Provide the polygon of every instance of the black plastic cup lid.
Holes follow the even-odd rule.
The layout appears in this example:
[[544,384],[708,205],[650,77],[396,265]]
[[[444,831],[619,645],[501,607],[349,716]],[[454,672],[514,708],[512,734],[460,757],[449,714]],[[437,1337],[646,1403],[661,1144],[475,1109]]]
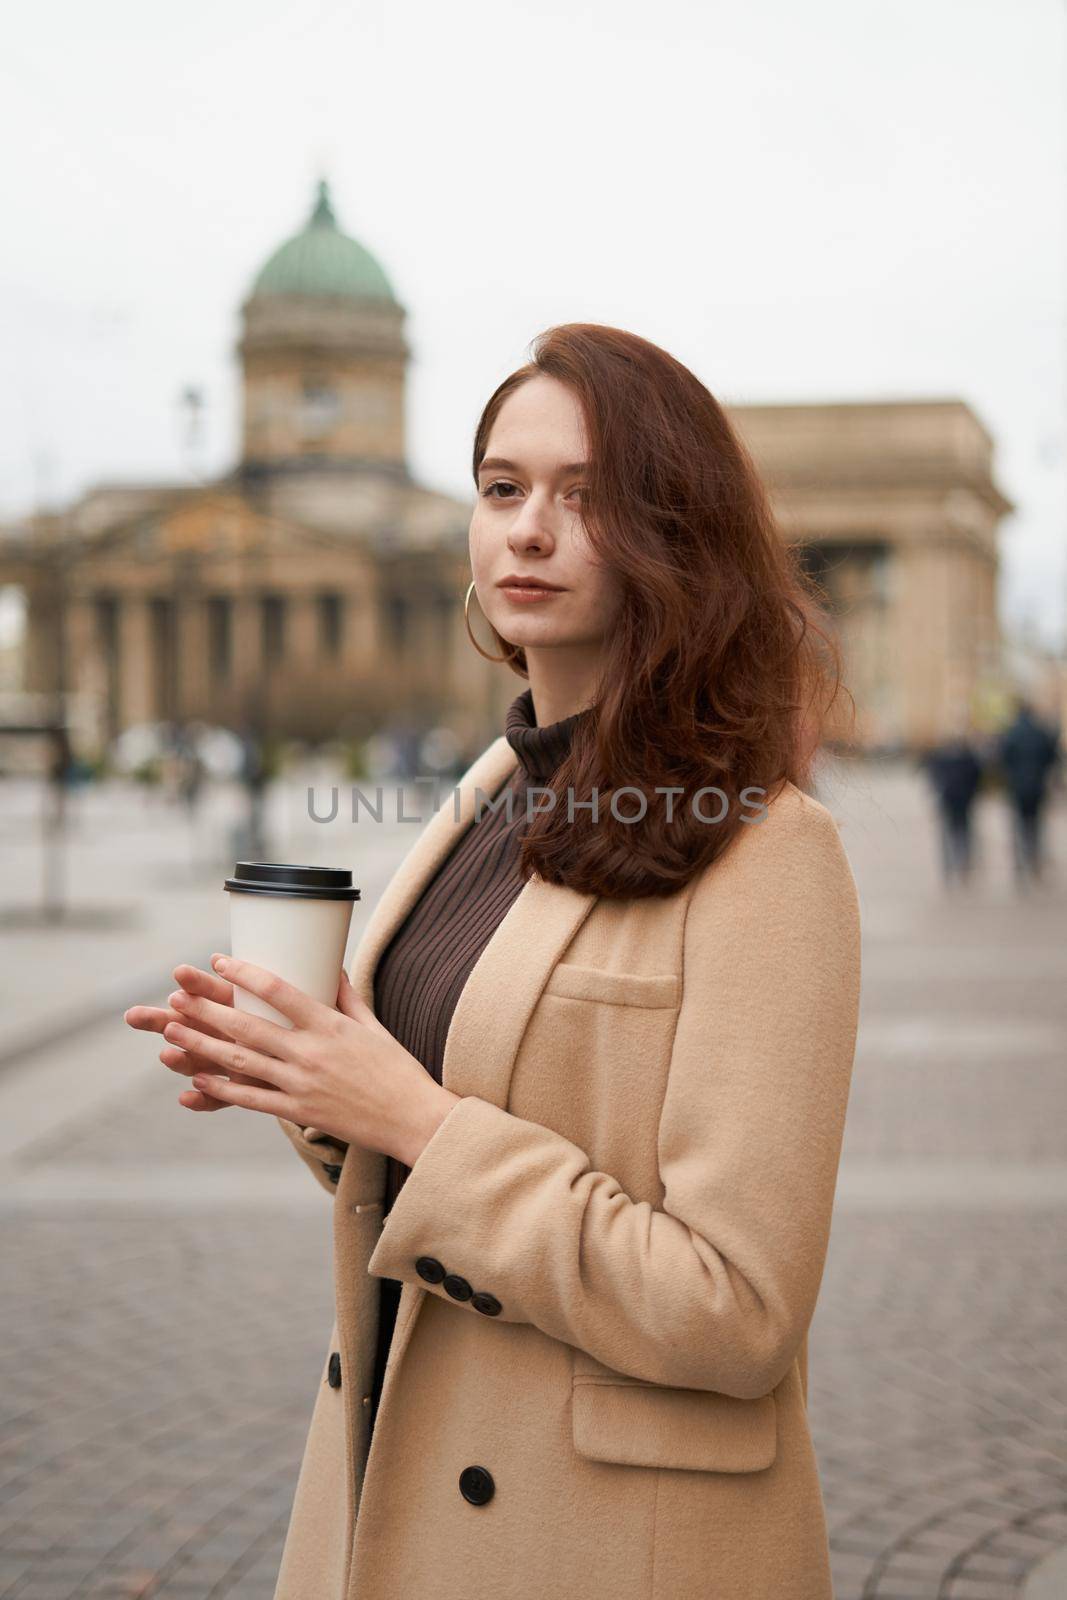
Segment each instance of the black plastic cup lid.
[[351,870],[289,864],[238,862],[232,877],[225,880],[224,887],[227,891],[309,899],[338,900],[360,900],[361,890],[353,886]]

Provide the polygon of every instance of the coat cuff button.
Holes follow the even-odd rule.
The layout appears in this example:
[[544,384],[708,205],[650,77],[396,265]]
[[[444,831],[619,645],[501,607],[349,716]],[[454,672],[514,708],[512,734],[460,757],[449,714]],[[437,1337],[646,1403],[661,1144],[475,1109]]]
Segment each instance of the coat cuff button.
[[480,1312],[489,1316],[498,1316],[502,1309],[501,1303],[494,1295],[484,1292],[476,1292],[471,1298],[471,1305]]
[[472,1295],[472,1288],[468,1281],[460,1275],[450,1273],[443,1278],[443,1286],[448,1294],[454,1299],[461,1301],[468,1301]]
[[338,1352],[332,1352],[329,1358],[328,1369],[328,1381],[330,1386],[336,1389],[341,1387],[342,1380],[341,1367],[341,1359]]
[[415,1269],[419,1276],[431,1284],[439,1284],[446,1275],[446,1270],[440,1261],[430,1256],[420,1256],[415,1263]]

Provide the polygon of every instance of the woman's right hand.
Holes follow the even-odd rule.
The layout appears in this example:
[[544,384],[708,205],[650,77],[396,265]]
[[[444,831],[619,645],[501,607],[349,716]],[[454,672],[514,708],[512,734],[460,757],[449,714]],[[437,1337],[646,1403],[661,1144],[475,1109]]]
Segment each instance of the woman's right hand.
[[[226,1005],[233,1006],[233,986],[214,973],[182,963],[174,969],[173,976],[180,987],[188,993]],[[159,1059],[172,1070],[189,1077],[202,1070],[217,1075],[221,1070],[218,1063],[193,1052],[166,1043],[159,1053]],[[162,1034],[169,1022],[187,1023],[188,1019],[180,1016],[174,1009],[135,1005],[123,1013],[127,1025],[144,1031]],[[224,1110],[230,1103],[191,1088],[179,1096],[180,1103],[189,1109],[200,1111]],[[225,1074],[234,1082],[276,1089],[251,1076],[229,1071]],[[198,1020],[198,1030],[213,1037],[223,1038],[227,1036]]]

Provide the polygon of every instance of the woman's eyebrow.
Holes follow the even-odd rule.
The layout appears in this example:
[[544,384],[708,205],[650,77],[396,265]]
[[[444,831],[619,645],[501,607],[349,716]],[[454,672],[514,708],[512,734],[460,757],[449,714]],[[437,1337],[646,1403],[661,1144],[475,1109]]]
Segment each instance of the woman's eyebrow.
[[[504,458],[495,457],[483,459],[479,466],[479,471],[491,470],[517,471],[522,470],[513,462]],[[589,462],[575,462],[562,465],[558,470],[559,476],[588,470]]]

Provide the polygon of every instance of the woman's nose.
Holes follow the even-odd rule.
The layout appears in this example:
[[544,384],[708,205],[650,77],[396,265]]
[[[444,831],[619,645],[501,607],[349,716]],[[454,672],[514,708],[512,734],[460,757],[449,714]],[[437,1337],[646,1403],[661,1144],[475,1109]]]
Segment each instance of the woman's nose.
[[536,543],[539,547],[552,542],[551,511],[538,496],[530,496],[521,506],[509,530],[509,539],[517,545],[528,548],[531,543]]

